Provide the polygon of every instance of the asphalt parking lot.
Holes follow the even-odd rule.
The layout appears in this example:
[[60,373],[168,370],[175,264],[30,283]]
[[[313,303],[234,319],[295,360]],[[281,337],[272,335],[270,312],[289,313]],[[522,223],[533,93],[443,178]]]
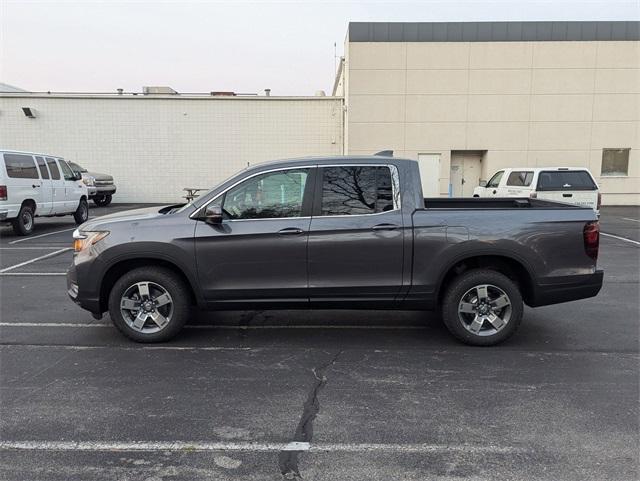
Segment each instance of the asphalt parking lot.
[[[0,229],[0,480],[275,480],[282,479],[335,480],[633,480],[638,479],[639,412],[640,208],[603,208],[600,264],[605,270],[605,286],[597,298],[527,310],[521,330],[509,341],[494,348],[472,348],[455,343],[434,314],[415,312],[358,311],[280,311],[195,314],[187,330],[172,343],[142,346],[125,340],[105,318],[97,321],[67,299],[64,272],[71,260],[72,218],[37,219],[35,236],[17,238],[7,226]],[[92,217],[132,207],[118,205],[91,211]]]

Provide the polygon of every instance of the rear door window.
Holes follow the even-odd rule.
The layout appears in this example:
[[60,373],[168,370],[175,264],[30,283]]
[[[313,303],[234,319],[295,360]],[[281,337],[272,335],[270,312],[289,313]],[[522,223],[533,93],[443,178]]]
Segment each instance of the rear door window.
[[36,163],[31,155],[17,154],[4,154],[4,158],[8,177],[13,178],[36,179],[40,179],[36,167]]
[[579,170],[574,171],[540,171],[537,188],[538,191],[556,191],[597,190],[597,186],[587,171]]
[[509,174],[506,185],[509,186],[525,187],[530,186],[533,179],[533,172],[529,171],[514,171]]
[[60,172],[56,163],[55,159],[47,157],[46,162],[50,170],[51,174],[51,178],[54,180],[59,180],[60,178]]
[[322,195],[320,215],[324,216],[337,215],[356,215],[371,214],[393,210],[393,192],[391,172],[388,166],[337,166],[323,168]]
[[36,160],[42,179],[48,179],[50,178],[48,169],[47,168],[44,158],[38,156],[37,155]]

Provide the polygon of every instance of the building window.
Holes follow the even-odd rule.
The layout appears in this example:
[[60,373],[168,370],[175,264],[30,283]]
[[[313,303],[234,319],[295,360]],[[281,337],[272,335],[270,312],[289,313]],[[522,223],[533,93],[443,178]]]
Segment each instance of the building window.
[[629,155],[630,149],[626,148],[627,149],[603,149],[601,172],[601,176],[627,176],[628,174]]

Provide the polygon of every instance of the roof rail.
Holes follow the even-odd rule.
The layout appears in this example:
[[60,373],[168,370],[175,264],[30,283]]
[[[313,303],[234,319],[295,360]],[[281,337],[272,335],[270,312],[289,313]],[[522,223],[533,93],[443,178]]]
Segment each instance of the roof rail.
[[383,150],[374,154],[374,156],[391,157],[393,157],[393,150]]

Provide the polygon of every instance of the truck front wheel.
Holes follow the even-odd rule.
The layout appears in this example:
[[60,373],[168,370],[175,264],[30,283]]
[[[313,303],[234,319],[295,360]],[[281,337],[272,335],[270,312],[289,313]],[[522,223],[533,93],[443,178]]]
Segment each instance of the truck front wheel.
[[181,330],[189,316],[190,304],[190,292],[181,279],[174,272],[161,267],[149,266],[134,269],[126,273],[116,281],[110,293],[108,304],[110,316],[115,326],[127,337],[138,342],[160,342],[169,340]]
[[513,335],[519,326],[523,315],[523,300],[516,283],[506,276],[498,272],[486,269],[475,269],[466,272],[453,279],[447,288],[443,299],[442,310],[443,321],[450,332],[459,340],[469,345],[486,346],[498,344]]

